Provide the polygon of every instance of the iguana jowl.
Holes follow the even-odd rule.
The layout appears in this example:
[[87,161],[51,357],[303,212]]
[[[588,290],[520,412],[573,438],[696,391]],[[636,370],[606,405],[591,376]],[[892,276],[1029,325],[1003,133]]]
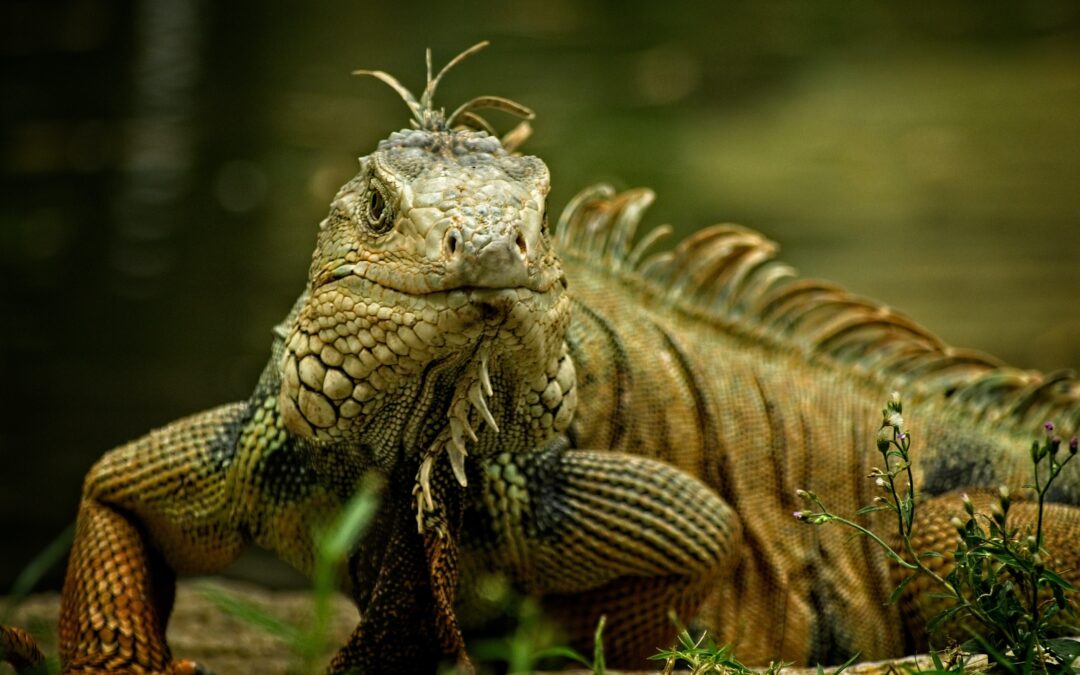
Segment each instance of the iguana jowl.
[[[454,605],[474,574],[495,570],[544,600],[576,639],[588,639],[600,614],[607,614],[606,649],[610,661],[632,663],[670,641],[669,610],[707,626],[749,662],[780,658],[810,663],[895,655],[918,644],[924,600],[915,586],[904,609],[882,604],[891,587],[887,564],[865,541],[795,522],[796,488],[813,489],[838,510],[853,511],[873,498],[868,480],[878,410],[892,389],[903,391],[920,449],[917,480],[926,493],[1027,482],[1025,449],[1032,424],[1053,417],[1067,431],[1080,427],[1080,386],[1072,378],[1015,371],[977,354],[948,348],[907,318],[827,284],[800,279],[773,258],[774,244],[748,229],[728,225],[705,229],[666,253],[648,253],[664,227],[637,239],[636,228],[653,195],[644,189],[617,195],[603,186],[579,194],[550,232],[545,208],[550,176],[541,159],[511,153],[521,134],[499,141],[475,111],[490,105],[528,116],[524,107],[493,97],[477,98],[446,116],[430,100],[443,73],[430,77],[419,101],[386,73],[371,73],[396,87],[414,112],[414,128],[393,134],[362,160],[359,174],[340,189],[320,227],[307,288],[277,332],[272,356],[251,398],[183,419],[105,455],[87,476],[62,603],[61,654],[66,672],[195,673],[195,664],[173,658],[164,639],[174,573],[207,573],[224,567],[250,542],[269,548],[304,572],[312,569],[312,528],[327,521],[372,470],[386,477],[383,499],[372,530],[352,556],[342,582],[361,610],[360,624],[330,669],[396,670],[466,657]],[[1061,477],[1051,517],[1049,547],[1075,572],[1078,566],[1078,470]],[[941,496],[927,509],[931,547],[948,550],[949,496]],[[3,629],[3,644],[19,656],[28,652],[20,634]]]

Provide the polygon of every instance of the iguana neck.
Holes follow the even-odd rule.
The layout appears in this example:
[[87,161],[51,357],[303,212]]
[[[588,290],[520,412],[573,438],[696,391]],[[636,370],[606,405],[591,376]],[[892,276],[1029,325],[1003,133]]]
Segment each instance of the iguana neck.
[[[577,404],[575,369],[564,340],[565,329],[562,321],[549,325],[550,331],[529,330],[531,319],[521,316],[523,306],[509,293],[474,292],[474,296],[488,299],[475,310],[479,321],[440,335],[444,354],[415,369],[412,375],[385,382],[378,369],[351,383],[354,391],[370,389],[378,391],[363,412],[354,416],[342,433],[330,438],[296,438],[308,451],[317,470],[339,472],[342,464],[349,465],[355,474],[374,467],[389,474],[401,461],[413,464],[446,451],[459,478],[464,483],[464,458],[469,455],[487,456],[514,447],[531,447],[567,429]],[[279,414],[286,418],[291,401],[281,402],[291,387],[290,377],[301,379],[301,393],[311,377],[311,370],[301,375],[295,351],[290,350],[301,309],[310,303],[305,292],[283,323],[276,328],[272,357],[260,383],[259,391],[282,391],[278,399]],[[557,299],[551,313],[568,316],[564,298]],[[325,394],[328,369],[320,373]]]

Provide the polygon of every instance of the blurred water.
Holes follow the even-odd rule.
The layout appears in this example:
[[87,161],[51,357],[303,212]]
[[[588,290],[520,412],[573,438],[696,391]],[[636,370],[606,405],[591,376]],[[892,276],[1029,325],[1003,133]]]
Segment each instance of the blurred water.
[[74,514],[81,477],[100,452],[178,416],[247,395],[265,358],[270,332],[303,284],[316,226],[337,187],[378,139],[407,123],[406,109],[389,88],[347,76],[356,67],[382,68],[419,88],[426,45],[439,63],[481,38],[494,45],[447,78],[439,97],[448,108],[476,94],[498,93],[536,108],[536,133],[525,149],[545,158],[552,170],[556,206],[589,182],[608,179],[621,187],[650,185],[660,194],[649,221],[676,223],[684,233],[719,220],[739,221],[773,235],[798,267],[904,309],[951,342],[984,349],[1022,366],[1047,369],[1080,364],[1080,9],[1072,2],[935,4],[914,12],[884,3],[774,1],[688,7],[679,11],[661,3],[540,0],[512,3],[444,3],[422,10],[404,3],[330,1],[321,3],[74,0],[59,4],[25,1],[0,5],[0,261],[3,363],[8,374],[0,433],[0,526],[9,544],[0,555],[0,588]]

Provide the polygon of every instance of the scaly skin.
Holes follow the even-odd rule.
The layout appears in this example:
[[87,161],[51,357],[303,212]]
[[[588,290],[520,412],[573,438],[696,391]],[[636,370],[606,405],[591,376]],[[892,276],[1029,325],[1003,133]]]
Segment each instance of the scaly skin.
[[[311,532],[331,519],[370,471],[383,476],[385,488],[373,526],[350,557],[340,582],[360,607],[361,622],[331,664],[331,672],[433,669],[440,660],[468,664],[456,608],[478,573],[497,572],[538,596],[578,644],[587,641],[600,614],[607,614],[606,651],[609,662],[635,665],[673,637],[668,611],[711,628],[747,661],[837,662],[856,650],[866,659],[895,655],[919,644],[920,612],[929,611],[923,588],[899,607],[883,605],[891,579],[879,550],[836,529],[803,527],[793,519],[796,487],[814,490],[840,513],[867,503],[876,414],[891,389],[904,391],[916,443],[919,486],[930,496],[958,487],[1026,483],[1024,451],[1032,419],[1056,412],[1071,430],[1080,418],[1076,382],[1002,369],[984,358],[949,350],[903,317],[824,285],[788,279],[787,269],[770,261],[773,246],[754,232],[732,227],[703,231],[671,253],[646,256],[644,244],[633,249],[634,230],[651,194],[593,189],[571,204],[554,235],[547,224],[548,169],[538,158],[515,155],[484,131],[455,128],[484,103],[523,112],[515,103],[483,99],[448,118],[430,104],[439,73],[419,102],[402,90],[419,127],[393,134],[361,162],[360,172],[340,190],[319,230],[307,288],[276,333],[270,360],[251,398],[187,418],[106,454],[87,475],[61,609],[61,656],[66,673],[196,673],[197,665],[173,657],[164,639],[174,574],[219,571],[251,543],[268,548],[305,573],[314,565]],[[1075,542],[1080,531],[1075,506],[1057,506],[1049,522],[1066,569],[1080,569]],[[926,531],[940,534],[954,507],[947,494],[929,502]],[[19,634],[3,629],[3,645],[29,664],[35,659]],[[1078,471],[1063,474],[1055,498],[1077,504]],[[930,547],[945,552],[952,543],[932,534]]]
[[[880,458],[873,446],[883,406],[893,389],[903,392],[908,427],[913,435],[916,481],[925,498],[940,494],[925,507],[936,516],[922,525],[936,534],[930,548],[946,554],[956,548],[949,519],[961,512],[959,496],[942,494],[954,489],[1007,484],[1019,495],[1031,480],[1028,450],[1041,413],[1010,417],[996,410],[1006,409],[1038,389],[1043,377],[993,366],[978,356],[958,352],[950,367],[953,350],[911,342],[903,334],[906,320],[896,315],[885,322],[883,338],[872,323],[887,316],[885,307],[859,307],[847,317],[822,302],[810,301],[800,311],[826,313],[824,335],[833,335],[839,325],[860,325],[870,332],[851,340],[922,349],[918,364],[942,360],[941,369],[922,375],[908,363],[891,375],[883,365],[889,351],[872,349],[853,357],[826,353],[821,337],[804,325],[783,336],[782,320],[771,325],[745,311],[728,327],[729,316],[701,297],[672,294],[679,282],[646,262],[612,282],[610,247],[587,243],[622,219],[635,221],[652,194],[640,192],[596,199],[578,208],[561,244],[576,314],[566,337],[577,372],[580,404],[570,432],[576,446],[609,448],[659,459],[708,484],[738,515],[743,533],[735,572],[712,587],[697,618],[722,643],[733,643],[740,658],[760,665],[778,658],[804,663],[840,663],[856,652],[871,661],[923,648],[929,586],[916,586],[924,595],[908,599],[906,614],[884,603],[895,584],[884,556],[871,542],[839,527],[813,528],[798,523],[791,514],[807,505],[795,495],[798,488],[817,492],[835,513],[852,514],[876,496],[874,483],[866,478]],[[1075,544],[1080,510],[1058,504],[1053,507],[1054,541],[1049,544],[1072,582],[1079,580],[1080,552]],[[752,253],[771,250],[771,244],[755,233],[739,229],[718,233],[713,242],[723,242],[726,268],[716,289],[733,291],[728,274]],[[1020,377],[1019,393],[999,392],[975,403],[952,391],[957,368],[969,384]],[[1076,428],[1075,390],[1040,392],[1044,399]],[[1076,505],[1079,495],[1077,466],[1070,466],[1053,492],[1056,500]],[[692,259],[708,255],[706,238],[670,263],[671,270],[690,270]],[[581,632],[604,611],[602,606],[577,613]],[[894,532],[896,524],[886,517],[873,521],[878,532]],[[1030,519],[1028,504],[1013,512],[1018,524]],[[776,298],[803,282],[797,280],[770,295]],[[657,607],[641,605],[642,618]],[[768,278],[767,267],[754,273]]]

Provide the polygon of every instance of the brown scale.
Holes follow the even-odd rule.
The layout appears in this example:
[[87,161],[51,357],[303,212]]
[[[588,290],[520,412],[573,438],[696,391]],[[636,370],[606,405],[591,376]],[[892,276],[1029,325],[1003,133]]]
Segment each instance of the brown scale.
[[60,621],[61,660],[66,673],[118,672],[186,674],[197,672],[195,664],[186,660],[173,661],[165,640],[164,621],[171,608],[172,573],[144,544],[144,537],[130,520],[115,509],[85,499],[81,507],[64,587]]
[[[311,569],[312,529],[329,521],[368,469],[378,466],[387,480],[377,516],[343,572],[362,618],[330,670],[434,670],[442,659],[469,667],[456,609],[459,568],[504,573],[525,590],[541,594],[579,648],[588,649],[598,615],[608,615],[606,652],[613,664],[630,665],[675,637],[667,613],[707,627],[752,665],[776,659],[834,664],[856,650],[865,658],[896,655],[904,638],[891,625],[917,631],[934,608],[916,583],[902,607],[886,607],[889,569],[879,551],[839,529],[808,528],[792,519],[794,487],[815,490],[836,512],[851,513],[872,499],[869,474],[878,412],[891,391],[899,388],[908,404],[918,486],[999,481],[1019,490],[1028,479],[1029,429],[1053,417],[1067,433],[1080,428],[1080,382],[1069,373],[1041,374],[1007,368],[989,357],[949,347],[904,315],[827,283],[801,279],[773,257],[776,245],[743,226],[714,225],[665,252],[650,251],[672,228],[637,231],[652,192],[593,187],[572,200],[549,237],[544,207],[550,176],[541,160],[512,153],[528,133],[527,121],[499,141],[476,111],[496,107],[530,120],[531,111],[498,97],[474,98],[447,115],[431,101],[440,78],[479,44],[432,77],[419,100],[386,73],[363,71],[395,87],[413,113],[414,128],[391,134],[343,188],[321,226],[307,289],[277,333],[273,354],[253,399],[183,419],[106,454],[87,476],[62,602],[60,640],[65,672],[195,673],[194,663],[173,659],[164,638],[175,573],[220,570],[253,538],[302,570]],[[1075,573],[1080,510],[1055,504],[1047,512],[1048,548]],[[949,551],[952,504],[947,494],[928,501],[919,526],[928,548]],[[25,634],[4,628],[0,644],[25,665],[40,660]],[[408,218],[392,218],[409,176],[428,180]],[[1054,487],[1068,501],[1079,501],[1080,462],[1073,462]],[[426,366],[465,375],[461,382],[417,380]],[[1031,505],[1017,503],[1014,518],[1031,519]]]

